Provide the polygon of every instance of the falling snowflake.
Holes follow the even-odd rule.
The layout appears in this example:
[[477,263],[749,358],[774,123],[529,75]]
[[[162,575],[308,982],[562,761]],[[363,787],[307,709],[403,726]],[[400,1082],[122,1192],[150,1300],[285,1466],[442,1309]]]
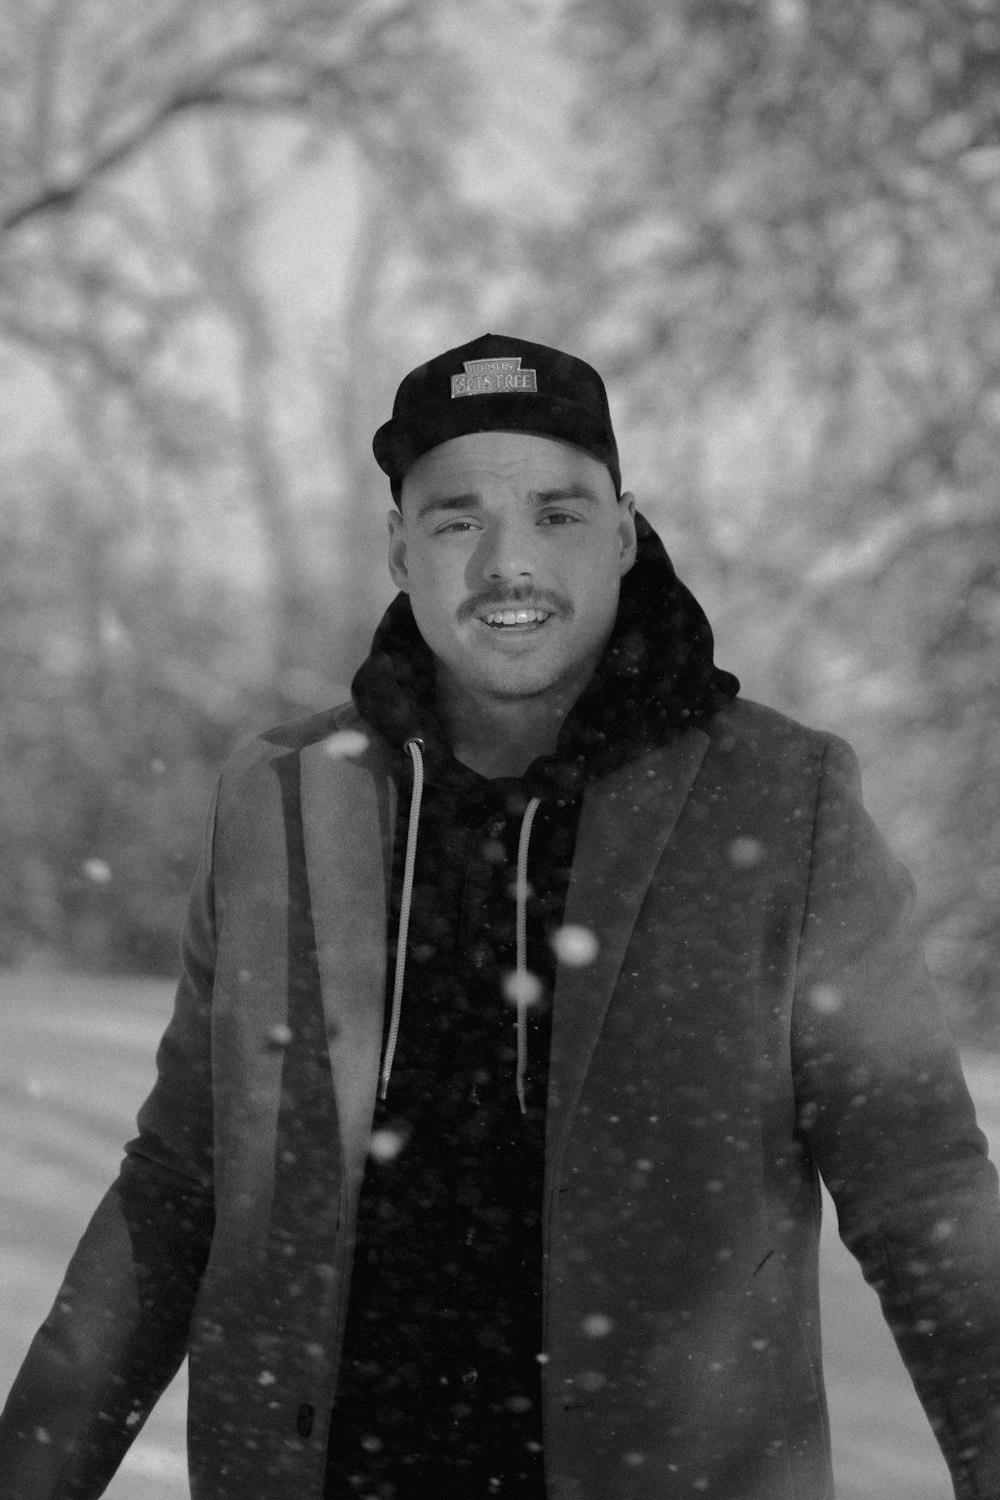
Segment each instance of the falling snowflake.
[[749,869],[761,863],[766,858],[766,850],[764,845],[757,839],[750,837],[738,837],[729,844],[727,854],[731,863],[738,869]]
[[530,1006],[538,1003],[542,995],[542,984],[538,977],[529,971],[511,971],[503,978],[502,987],[504,996],[512,1004],[521,1004]]
[[834,1014],[842,1007],[842,998],[837,988],[830,984],[816,984],[809,992],[809,1002],[815,1010],[821,1014]]
[[392,1161],[398,1155],[405,1145],[405,1136],[401,1131],[383,1128],[373,1132],[369,1146],[369,1153],[376,1162],[386,1163]]
[[86,878],[96,885],[106,885],[112,880],[112,871],[110,867],[105,861],[98,858],[90,858],[83,862],[82,869]]
[[514,1413],[524,1413],[528,1411],[532,1408],[533,1402],[529,1397],[523,1396],[514,1396],[507,1398],[504,1404],[507,1409]]
[[592,963],[596,958],[599,948],[598,940],[591,930],[578,925],[568,924],[558,929],[552,936],[551,944],[558,960],[569,967],[584,967]]
[[369,748],[369,739],[362,731],[351,729],[334,732],[323,743],[323,748],[330,757],[336,759],[358,757]]
[[602,1338],[607,1336],[611,1331],[614,1325],[613,1320],[603,1313],[592,1313],[583,1319],[582,1327],[585,1334],[592,1338]]

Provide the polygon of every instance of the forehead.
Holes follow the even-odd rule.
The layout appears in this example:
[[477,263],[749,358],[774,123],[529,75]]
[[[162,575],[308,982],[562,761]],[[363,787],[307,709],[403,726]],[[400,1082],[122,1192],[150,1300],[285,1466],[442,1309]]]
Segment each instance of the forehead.
[[484,494],[495,486],[510,486],[525,493],[580,484],[614,499],[614,485],[607,467],[583,449],[557,439],[531,433],[504,431],[488,431],[461,435],[431,449],[413,464],[403,479],[402,497],[424,498],[433,493],[463,492]]

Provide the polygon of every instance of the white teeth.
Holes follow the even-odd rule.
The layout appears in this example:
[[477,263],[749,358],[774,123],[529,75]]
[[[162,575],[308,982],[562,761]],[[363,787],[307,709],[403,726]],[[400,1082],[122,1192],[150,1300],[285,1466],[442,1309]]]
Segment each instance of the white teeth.
[[548,613],[532,608],[521,608],[489,612],[485,617],[486,623],[496,626],[511,626],[538,622],[542,622],[548,618]]

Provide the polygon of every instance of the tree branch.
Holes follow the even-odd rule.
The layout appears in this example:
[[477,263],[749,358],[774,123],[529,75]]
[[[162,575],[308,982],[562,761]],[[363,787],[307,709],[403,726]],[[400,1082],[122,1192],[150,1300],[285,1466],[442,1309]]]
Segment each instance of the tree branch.
[[175,119],[194,110],[223,108],[270,113],[301,108],[339,77],[339,70],[328,62],[297,79],[275,80],[270,89],[265,78],[254,85],[250,75],[276,62],[264,47],[257,47],[214,68],[212,72],[174,92],[143,118],[129,123],[71,174],[58,181],[45,182],[30,191],[0,213],[0,233],[9,232],[46,213],[72,208],[93,182],[126,161]]

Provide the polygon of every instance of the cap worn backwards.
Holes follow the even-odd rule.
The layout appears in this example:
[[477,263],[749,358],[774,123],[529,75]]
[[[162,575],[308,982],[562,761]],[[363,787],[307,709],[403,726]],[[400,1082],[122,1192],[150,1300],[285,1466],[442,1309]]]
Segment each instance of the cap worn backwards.
[[546,346],[503,335],[487,334],[446,352],[408,373],[397,390],[391,419],[379,428],[373,440],[373,454],[397,493],[406,472],[421,455],[452,438],[479,431],[508,430],[554,437],[581,447],[608,467],[618,495],[621,488],[619,460],[604,383],[595,369],[581,359]]

